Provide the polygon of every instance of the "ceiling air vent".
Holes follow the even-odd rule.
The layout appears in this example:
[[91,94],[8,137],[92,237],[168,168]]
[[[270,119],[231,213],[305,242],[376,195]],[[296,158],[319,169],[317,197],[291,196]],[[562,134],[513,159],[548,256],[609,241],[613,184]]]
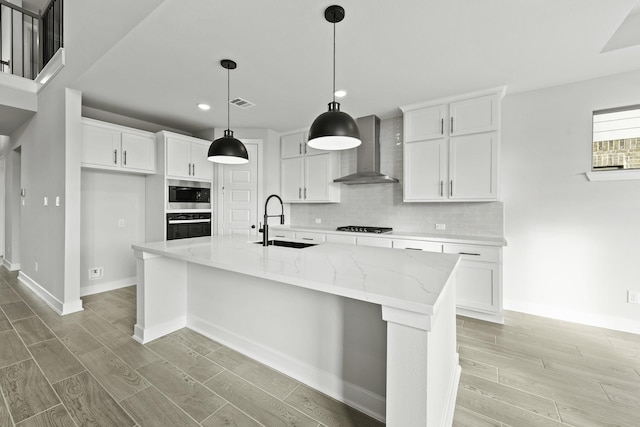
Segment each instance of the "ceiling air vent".
[[255,104],[242,98],[237,97],[235,98],[230,100],[229,102],[234,105],[240,108],[246,109],[255,106]]

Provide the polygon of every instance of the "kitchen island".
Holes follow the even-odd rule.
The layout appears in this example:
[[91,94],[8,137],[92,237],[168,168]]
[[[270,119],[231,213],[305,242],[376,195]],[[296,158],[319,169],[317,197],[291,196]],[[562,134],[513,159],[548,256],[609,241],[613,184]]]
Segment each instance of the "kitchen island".
[[133,245],[137,263],[137,319],[133,338],[144,344],[183,327],[188,327],[363,411],[386,421],[389,426],[451,426],[460,371],[455,338],[455,273],[459,260],[458,255],[326,243],[302,249],[258,245],[236,235],[200,238]]

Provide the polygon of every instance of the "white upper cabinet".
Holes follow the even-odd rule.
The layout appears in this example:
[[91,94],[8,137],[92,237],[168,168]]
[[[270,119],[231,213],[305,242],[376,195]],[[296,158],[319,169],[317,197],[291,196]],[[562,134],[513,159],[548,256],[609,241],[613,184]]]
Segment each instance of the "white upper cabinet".
[[210,142],[187,136],[162,132],[160,134],[166,146],[166,176],[171,177],[182,178],[190,180],[197,180],[212,181],[213,177],[213,167],[211,162],[207,160],[208,149]]
[[155,139],[153,134],[143,135],[123,132],[121,135],[122,159],[122,165],[123,169],[134,169],[144,171],[155,171]]
[[284,202],[297,202],[302,200],[302,191],[304,184],[304,160],[301,156],[296,158],[281,159],[281,196]]
[[492,94],[454,102],[450,103],[449,110],[450,117],[449,124],[449,132],[450,136],[498,130],[499,114],[499,98],[498,94]]
[[496,132],[488,132],[451,138],[449,142],[449,198],[453,200],[485,199],[490,200],[497,200],[497,180],[498,136]]
[[326,151],[315,149],[307,145],[307,132],[299,132],[281,136],[281,159],[306,155],[310,155],[326,153]]
[[504,89],[500,89],[466,97],[458,97],[429,104],[402,107],[404,128],[404,148],[403,157],[404,165],[403,198],[405,202],[479,201],[498,200],[498,162],[500,102]]
[[442,104],[436,106],[418,109],[410,111],[404,114],[404,127],[405,131],[404,136],[404,141],[407,142],[426,140],[444,137],[447,130],[445,122],[447,119],[447,105]]
[[300,132],[281,136],[281,197],[285,203],[315,203],[340,202],[340,184],[332,182],[339,177],[340,170],[339,165],[340,158],[338,152],[332,152],[314,149],[306,145],[306,133]]
[[148,174],[156,173],[155,156],[155,139],[152,133],[142,131],[96,120],[82,118],[82,144],[81,163],[82,167],[113,170],[117,171]]
[[191,143],[192,178],[207,180],[213,180],[213,163],[207,159],[208,155],[208,150],[211,142],[207,141],[203,143],[199,141]]
[[404,146],[404,201],[436,200],[445,200],[448,196],[448,182],[445,189],[445,183],[448,178],[448,145],[446,139],[438,139],[413,142],[407,142]]

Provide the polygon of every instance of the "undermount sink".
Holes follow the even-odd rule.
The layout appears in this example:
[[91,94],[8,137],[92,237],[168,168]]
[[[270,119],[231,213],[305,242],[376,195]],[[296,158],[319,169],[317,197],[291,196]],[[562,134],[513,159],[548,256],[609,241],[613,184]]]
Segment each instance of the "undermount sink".
[[[277,246],[293,248],[301,249],[302,248],[306,248],[311,246],[315,246],[317,244],[300,242],[281,240],[269,240],[267,245],[273,246]],[[258,244],[262,244],[262,241],[252,243]]]

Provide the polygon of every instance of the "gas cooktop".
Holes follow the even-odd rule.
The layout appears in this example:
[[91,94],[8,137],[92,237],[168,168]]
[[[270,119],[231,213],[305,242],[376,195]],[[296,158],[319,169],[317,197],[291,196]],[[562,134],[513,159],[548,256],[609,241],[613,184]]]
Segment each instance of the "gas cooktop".
[[393,232],[393,229],[389,227],[381,227],[359,226],[353,226],[343,226],[337,227],[337,231],[357,232],[381,234]]

